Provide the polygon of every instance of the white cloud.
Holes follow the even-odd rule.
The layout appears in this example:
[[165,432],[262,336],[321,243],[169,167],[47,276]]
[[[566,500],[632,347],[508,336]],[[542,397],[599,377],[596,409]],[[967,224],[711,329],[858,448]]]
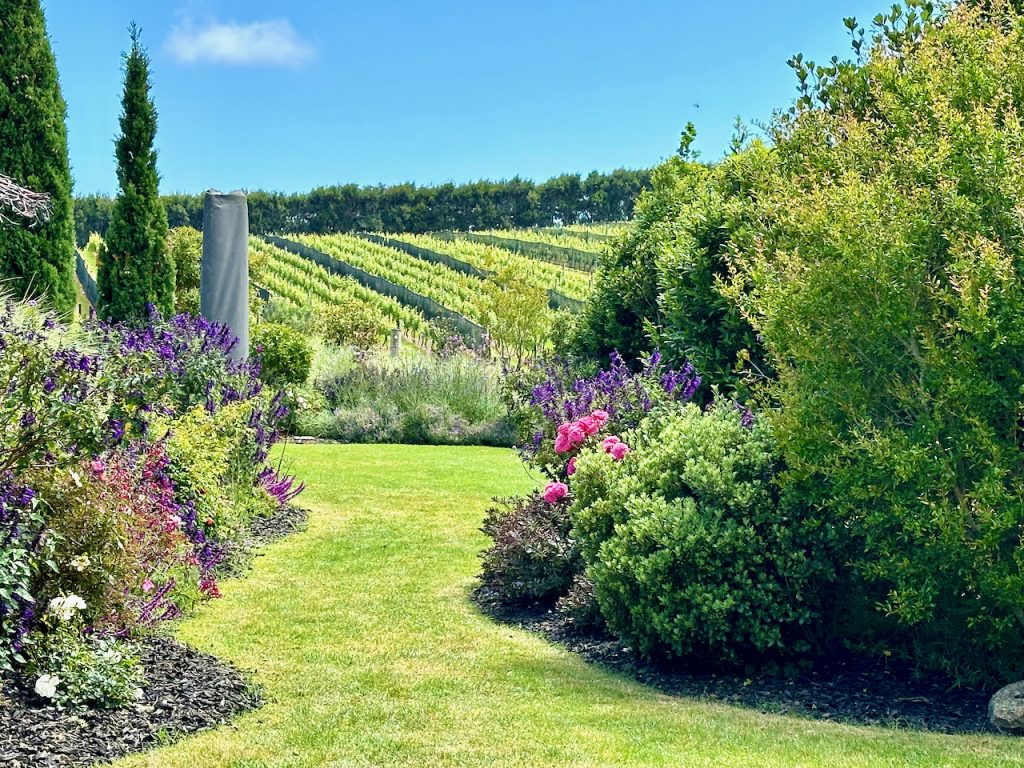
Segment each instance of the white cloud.
[[301,38],[288,21],[283,19],[246,23],[212,21],[199,26],[189,19],[175,26],[164,46],[174,58],[183,63],[207,62],[234,65],[270,65],[296,67],[311,59],[315,52],[312,44]]

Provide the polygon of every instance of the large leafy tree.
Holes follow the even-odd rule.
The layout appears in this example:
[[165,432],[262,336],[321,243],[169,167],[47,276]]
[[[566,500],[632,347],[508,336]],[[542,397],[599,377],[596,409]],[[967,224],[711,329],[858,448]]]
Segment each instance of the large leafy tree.
[[173,262],[167,247],[167,214],[158,194],[157,154],[154,146],[157,124],[156,109],[150,97],[149,59],[140,42],[139,29],[134,25],[130,28],[131,48],[125,59],[125,75],[122,114],[120,120],[121,134],[116,143],[119,189],[99,267],[98,283],[100,298],[100,313],[106,319],[118,321],[144,316],[151,303],[165,315],[173,313],[175,276]]
[[18,184],[49,196],[52,208],[46,221],[22,221],[0,229],[0,274],[8,288],[20,294],[47,295],[52,305],[62,313],[70,313],[75,301],[73,277],[73,231],[70,172],[68,159],[65,120],[66,106],[61,94],[55,61],[46,33],[44,15],[38,0],[0,0],[0,169]]

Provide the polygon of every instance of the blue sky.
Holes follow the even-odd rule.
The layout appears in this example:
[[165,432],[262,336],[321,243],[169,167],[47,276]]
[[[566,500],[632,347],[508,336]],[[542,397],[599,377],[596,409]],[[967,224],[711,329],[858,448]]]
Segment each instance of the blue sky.
[[697,146],[706,160],[723,154],[736,117],[762,121],[793,100],[795,79],[784,62],[797,50],[821,60],[849,51],[844,15],[866,20],[887,5],[881,0],[735,0],[726,4],[700,0],[562,1],[509,3],[415,0],[295,0],[289,3],[249,0],[43,0],[68,108],[69,144],[76,193],[116,192],[113,152],[121,91],[120,52],[127,47],[127,24],[138,21],[153,62],[153,92],[160,118],[157,143],[162,192],[199,192],[211,187],[300,191],[334,183],[433,183],[519,176],[540,180],[559,173],[649,167],[676,150],[680,129],[690,119],[698,128]]

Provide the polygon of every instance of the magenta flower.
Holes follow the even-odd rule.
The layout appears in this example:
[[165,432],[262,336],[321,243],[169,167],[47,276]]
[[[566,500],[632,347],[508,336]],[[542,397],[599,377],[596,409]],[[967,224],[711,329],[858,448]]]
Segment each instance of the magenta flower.
[[569,489],[566,484],[559,482],[552,482],[547,484],[543,492],[543,499],[549,504],[554,504],[568,496]]
[[106,468],[105,463],[99,459],[95,459],[90,462],[90,467],[94,474],[98,475],[102,475]]
[[620,441],[611,446],[609,452],[614,460],[620,461],[630,452],[630,448],[624,443]]
[[569,461],[566,468],[566,475],[570,476],[574,475],[576,471],[576,457],[572,457]]
[[601,444],[601,448],[607,453],[610,453],[612,447],[621,442],[619,437],[612,435],[614,436],[609,436],[604,439]]
[[554,445],[554,450],[558,453],[566,453],[572,450],[572,446],[567,435],[559,433],[556,438]]

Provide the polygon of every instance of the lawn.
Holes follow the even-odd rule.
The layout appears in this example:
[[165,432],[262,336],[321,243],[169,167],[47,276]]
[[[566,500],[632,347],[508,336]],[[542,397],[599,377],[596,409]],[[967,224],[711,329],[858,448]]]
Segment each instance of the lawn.
[[526,491],[532,482],[512,452],[486,448],[310,445],[287,447],[287,455],[309,487],[302,500],[312,511],[309,530],[268,548],[247,578],[224,584],[224,597],[180,627],[180,638],[250,671],[265,691],[266,706],[221,729],[119,762],[118,766],[277,768],[364,766],[740,766],[1018,766],[1024,763],[1024,741],[995,737],[953,737],[821,723],[666,696],[587,664],[536,636],[498,625],[479,614],[468,599],[484,538],[477,530],[489,496]]

